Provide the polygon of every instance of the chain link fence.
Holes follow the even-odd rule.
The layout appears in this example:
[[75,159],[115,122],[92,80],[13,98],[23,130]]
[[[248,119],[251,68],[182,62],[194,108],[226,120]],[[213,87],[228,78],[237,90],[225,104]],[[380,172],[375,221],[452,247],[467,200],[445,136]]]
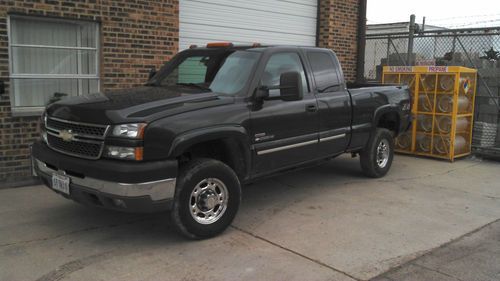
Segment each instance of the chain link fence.
[[[478,85],[476,98],[472,146],[476,154],[492,157],[500,157],[500,31],[500,27],[493,28],[457,29],[434,30],[417,33],[411,38],[409,32],[403,33],[367,34],[366,44],[364,78],[368,81],[381,81],[383,66],[412,66],[416,65],[459,66],[474,68],[478,70]],[[413,46],[407,46],[411,39],[413,39]],[[407,53],[409,49],[413,49],[412,54]]]

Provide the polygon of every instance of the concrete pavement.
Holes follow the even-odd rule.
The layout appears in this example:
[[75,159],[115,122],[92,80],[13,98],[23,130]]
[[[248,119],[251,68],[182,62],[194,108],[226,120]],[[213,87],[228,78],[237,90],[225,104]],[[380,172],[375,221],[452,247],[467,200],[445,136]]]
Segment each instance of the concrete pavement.
[[457,240],[390,271],[371,281],[411,281],[415,280],[436,281],[461,281],[465,280],[482,281],[489,281],[500,280],[500,221],[497,221],[484,227]]
[[475,160],[461,160],[454,163],[397,155],[389,176],[376,180],[362,177],[358,160],[345,156],[316,167],[262,181],[245,187],[241,209],[231,228],[219,237],[202,241],[187,241],[172,232],[167,214],[143,215],[126,214],[84,207],[66,199],[40,186],[0,190],[0,280],[259,280],[368,280],[415,259],[447,243],[474,231],[500,218],[500,182],[498,176],[500,163]]

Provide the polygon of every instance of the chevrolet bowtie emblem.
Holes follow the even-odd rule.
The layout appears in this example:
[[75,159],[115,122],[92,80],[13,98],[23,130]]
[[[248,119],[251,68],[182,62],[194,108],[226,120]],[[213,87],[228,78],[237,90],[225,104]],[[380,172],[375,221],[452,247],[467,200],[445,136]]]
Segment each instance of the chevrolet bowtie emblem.
[[64,141],[69,142],[73,140],[74,138],[74,136],[71,130],[63,130],[59,132],[59,137]]

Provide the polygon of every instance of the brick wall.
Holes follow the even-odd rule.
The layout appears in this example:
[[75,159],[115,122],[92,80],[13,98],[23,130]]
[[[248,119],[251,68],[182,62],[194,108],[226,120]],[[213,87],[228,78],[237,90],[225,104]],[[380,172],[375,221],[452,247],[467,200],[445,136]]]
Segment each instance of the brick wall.
[[38,117],[12,117],[8,89],[8,55],[7,14],[12,13],[37,16],[44,16],[68,19],[75,19],[88,20],[100,22],[101,40],[101,89],[126,88],[144,83],[152,66],[158,68],[173,55],[178,51],[178,0],[102,0],[58,1],[51,0],[15,1],[0,1],[0,78],[7,83],[7,93],[0,97],[0,186],[15,182],[30,179],[29,145],[35,141],[39,135],[37,127]]
[[341,63],[346,80],[350,82],[354,81],[356,77],[357,49],[357,41],[359,10],[359,0],[320,0],[319,35],[318,42],[320,47],[329,48],[335,51]]

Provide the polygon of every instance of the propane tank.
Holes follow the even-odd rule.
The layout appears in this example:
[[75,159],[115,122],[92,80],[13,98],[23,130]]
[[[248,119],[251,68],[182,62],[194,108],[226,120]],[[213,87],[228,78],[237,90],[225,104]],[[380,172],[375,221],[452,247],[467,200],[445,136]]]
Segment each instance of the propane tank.
[[[444,154],[448,155],[451,148],[450,138],[448,137],[441,137],[437,136],[439,137],[435,137],[433,142],[434,146],[434,151],[435,151],[440,154]],[[466,151],[466,147],[467,143],[464,137],[460,136],[456,136],[455,138],[454,149],[454,155],[458,154],[463,153]]]
[[[438,100],[437,107],[439,111],[445,113],[449,113],[453,111],[453,96],[449,95],[441,95]],[[463,112],[468,110],[469,104],[470,103],[468,98],[464,96],[459,96],[457,100],[458,100],[458,112]]]
[[438,116],[437,119],[436,126],[438,130],[439,133],[444,134],[448,134],[451,132],[452,124],[452,119],[448,116]]
[[435,75],[422,75],[421,78],[421,83],[423,87],[426,92],[434,92],[435,90],[436,79]]
[[418,135],[416,140],[417,148],[422,152],[430,152],[431,150],[431,140],[429,136],[423,135]]
[[411,148],[411,144],[412,140],[411,135],[407,132],[402,134],[396,139],[396,145],[398,149],[404,150],[408,150]]
[[[449,116],[438,116],[437,119],[436,126],[438,130],[439,133],[444,134],[448,134],[451,132],[452,126],[452,118]],[[459,132],[464,131],[468,128],[469,122],[467,118],[458,118],[456,121],[456,132]]]
[[450,149],[450,142],[448,137],[442,137],[436,136],[438,137],[434,137],[433,143],[434,147],[434,151],[439,154],[448,154]]
[[420,94],[418,103],[419,109],[419,111],[428,112],[432,112],[433,110],[433,105],[434,99],[433,95],[421,95]]
[[456,121],[456,132],[461,132],[466,131],[469,127],[469,120],[466,118],[458,118]]
[[467,146],[467,142],[465,138],[461,136],[456,136],[454,146],[454,151],[455,155],[458,154],[466,152]]
[[453,90],[455,82],[454,75],[444,75],[440,76],[440,80],[439,87],[440,85],[440,90],[448,92]]
[[423,115],[419,115],[417,118],[418,130],[427,132],[431,132],[432,130],[432,116]]

